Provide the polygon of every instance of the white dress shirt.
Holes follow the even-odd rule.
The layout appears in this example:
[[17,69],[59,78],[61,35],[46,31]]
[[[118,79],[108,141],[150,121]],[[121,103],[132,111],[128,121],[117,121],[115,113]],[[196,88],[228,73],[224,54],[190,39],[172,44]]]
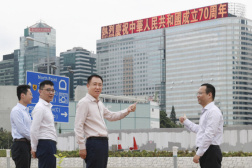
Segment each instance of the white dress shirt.
[[39,101],[34,108],[32,112],[32,115],[33,119],[30,132],[31,134],[31,144],[32,150],[36,152],[37,150],[38,140],[41,139],[48,139],[56,141],[57,140],[57,136],[56,131],[54,124],[54,118],[53,114],[51,110],[52,106],[52,104],[47,102],[44,100],[40,98],[39,97]]
[[206,106],[202,109],[202,111],[199,122],[199,125],[194,123],[187,119],[184,122],[185,127],[190,131],[197,133],[196,138],[196,147],[198,147],[198,149],[195,155],[202,156],[209,147],[211,145],[219,145],[222,143],[223,131],[223,118],[222,114],[220,110],[214,103],[213,101]]
[[75,126],[75,134],[80,151],[81,150],[86,148],[85,142],[87,138],[92,136],[97,137],[107,137],[108,133],[104,118],[110,121],[114,121],[119,120],[127,116],[130,112],[127,111],[127,109],[117,112],[112,112],[107,109],[101,101],[97,101],[94,97],[87,93],[85,97],[80,100],[77,105],[76,111]]
[[12,131],[11,130],[13,139],[18,139],[25,138],[28,140],[30,140],[30,134],[31,118],[29,114],[29,112],[28,107],[25,106],[19,103],[17,103],[17,104],[12,110],[10,116]]

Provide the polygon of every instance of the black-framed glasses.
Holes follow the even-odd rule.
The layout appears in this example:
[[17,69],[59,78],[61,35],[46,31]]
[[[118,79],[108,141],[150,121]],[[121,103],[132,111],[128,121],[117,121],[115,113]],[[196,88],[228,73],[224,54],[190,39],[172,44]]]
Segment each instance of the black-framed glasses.
[[53,89],[47,88],[49,89],[42,89],[40,90],[45,90],[49,93],[55,93],[55,90]]

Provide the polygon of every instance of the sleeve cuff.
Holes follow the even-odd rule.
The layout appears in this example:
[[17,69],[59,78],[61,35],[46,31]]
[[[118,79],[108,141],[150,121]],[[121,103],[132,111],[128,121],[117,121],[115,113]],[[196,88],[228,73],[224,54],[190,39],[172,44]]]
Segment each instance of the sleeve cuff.
[[86,145],[84,144],[79,144],[79,150],[83,150],[86,149]]
[[128,108],[127,108],[123,110],[122,113],[127,115],[131,112],[128,112]]
[[128,112],[128,109],[125,109],[123,112],[123,118],[130,114],[130,112]]
[[37,145],[36,147],[34,146],[30,147],[32,148],[32,151],[36,152],[37,150]]
[[182,123],[186,126],[189,124],[189,120],[187,119]]
[[196,153],[196,155],[201,156],[203,156],[204,152],[199,148]]

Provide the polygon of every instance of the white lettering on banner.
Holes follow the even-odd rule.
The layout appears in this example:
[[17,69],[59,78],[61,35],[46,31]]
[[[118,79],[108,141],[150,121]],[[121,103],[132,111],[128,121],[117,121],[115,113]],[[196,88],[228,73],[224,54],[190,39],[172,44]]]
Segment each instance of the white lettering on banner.
[[49,77],[49,81],[50,80],[53,82],[57,82],[57,78],[55,78]]
[[52,112],[59,113],[60,113],[60,108],[52,108]]
[[47,77],[46,76],[42,76],[38,75],[38,79],[47,80]]
[[57,78],[54,78],[49,76],[49,77],[38,75],[38,79],[45,80],[49,80],[53,82],[57,82]]

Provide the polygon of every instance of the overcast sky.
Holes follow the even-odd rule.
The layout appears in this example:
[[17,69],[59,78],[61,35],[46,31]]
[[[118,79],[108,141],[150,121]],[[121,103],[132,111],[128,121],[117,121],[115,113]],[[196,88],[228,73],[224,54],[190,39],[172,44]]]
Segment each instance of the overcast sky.
[[246,18],[252,19],[252,0],[235,0],[231,1],[227,0],[149,0],[38,0],[6,0],[1,1],[0,10],[0,61],[3,55],[12,53],[15,49],[19,49],[19,37],[24,36],[24,29],[40,21],[41,20],[56,29],[56,55],[59,56],[60,52],[63,52],[74,47],[82,47],[88,50],[96,52],[96,40],[100,39],[101,35],[101,27],[114,24],[157,16],[182,11],[202,7],[225,2],[236,2],[246,5]]

